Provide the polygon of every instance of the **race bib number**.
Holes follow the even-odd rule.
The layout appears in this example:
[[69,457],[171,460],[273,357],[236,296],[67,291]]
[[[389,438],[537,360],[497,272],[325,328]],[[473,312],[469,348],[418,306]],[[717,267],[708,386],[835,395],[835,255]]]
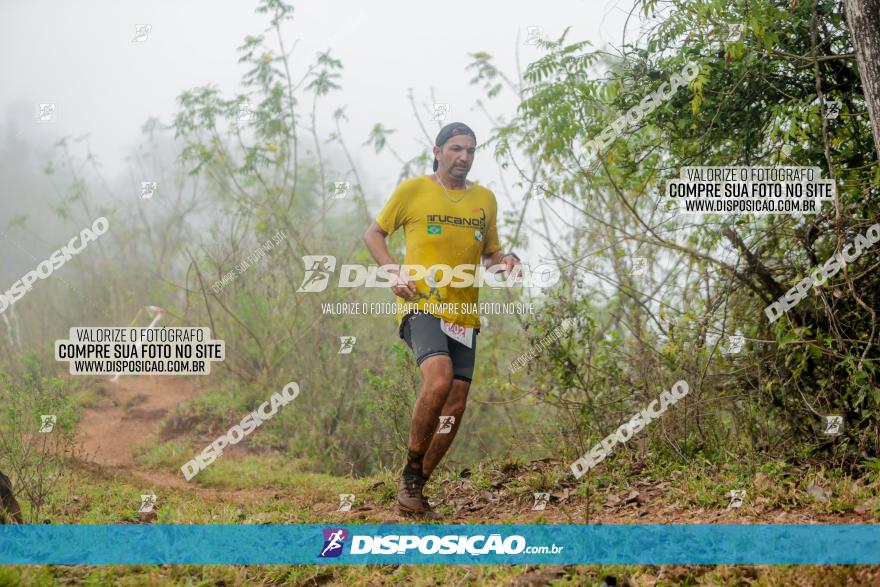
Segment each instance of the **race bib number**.
[[470,348],[472,348],[473,333],[474,329],[455,324],[442,319],[441,320],[441,330],[449,337]]

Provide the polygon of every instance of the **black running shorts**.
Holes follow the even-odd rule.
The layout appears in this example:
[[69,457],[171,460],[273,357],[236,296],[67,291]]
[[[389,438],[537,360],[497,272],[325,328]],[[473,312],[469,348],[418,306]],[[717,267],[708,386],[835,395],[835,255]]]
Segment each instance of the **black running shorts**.
[[441,329],[441,320],[433,315],[423,312],[413,312],[406,316],[401,323],[399,334],[413,352],[418,366],[429,357],[437,355],[446,355],[450,357],[453,368],[453,378],[471,383],[474,369],[477,336],[479,328],[475,329],[472,348],[467,347],[459,342],[448,337]]

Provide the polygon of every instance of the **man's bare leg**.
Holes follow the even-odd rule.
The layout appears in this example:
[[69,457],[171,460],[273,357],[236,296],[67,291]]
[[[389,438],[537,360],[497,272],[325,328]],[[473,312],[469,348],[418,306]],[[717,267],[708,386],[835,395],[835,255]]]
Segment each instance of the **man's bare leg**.
[[446,414],[443,410],[453,385],[453,372],[451,360],[448,355],[435,355],[424,360],[421,365],[422,379],[422,386],[414,407],[408,444],[409,449],[422,455],[427,452],[439,423],[439,417]]
[[460,426],[466,406],[470,383],[459,379],[453,379],[451,390],[441,412],[440,416],[453,416],[455,420],[449,433],[440,434],[435,432],[423,460],[423,474],[425,478],[429,477],[447,452],[453,441]]
[[423,381],[419,395],[414,406],[408,443],[407,459],[398,487],[398,504],[406,511],[418,513],[430,513],[430,508],[423,496],[422,490],[427,477],[423,469],[423,461],[439,423],[439,419],[452,388],[453,378],[452,364],[449,355],[435,355],[424,360],[420,366]]

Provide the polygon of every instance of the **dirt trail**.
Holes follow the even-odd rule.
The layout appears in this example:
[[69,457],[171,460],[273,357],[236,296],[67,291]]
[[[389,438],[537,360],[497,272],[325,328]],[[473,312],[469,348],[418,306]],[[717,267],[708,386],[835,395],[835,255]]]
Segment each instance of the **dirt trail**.
[[97,407],[82,409],[78,433],[82,460],[99,465],[116,476],[139,478],[148,487],[157,489],[161,487],[193,492],[203,499],[226,501],[243,504],[257,502],[275,494],[275,490],[263,489],[231,490],[199,487],[188,482],[181,476],[158,470],[145,469],[135,461],[135,453],[138,448],[150,442],[160,431],[162,421],[176,409],[177,405],[200,394],[204,387],[202,382],[194,378],[159,376],[119,377],[116,382],[106,381],[106,393]]
[[[666,481],[643,479],[635,481],[628,491],[607,492],[594,496],[588,508],[583,498],[574,495],[577,483],[571,480],[562,483],[551,493],[547,511],[531,511],[531,496],[508,492],[507,486],[523,475],[548,474],[547,468],[561,464],[551,458],[524,464],[515,471],[497,472],[490,491],[476,488],[467,478],[453,479],[429,490],[434,501],[452,505],[453,513],[447,516],[446,523],[499,523],[504,522],[533,523],[539,521],[557,523],[871,523],[872,517],[868,512],[820,513],[809,507],[786,511],[764,508],[760,502],[738,511],[685,507],[672,503],[664,496],[670,484]],[[133,457],[137,448],[148,443],[159,433],[162,421],[174,411],[177,405],[200,394],[205,384],[194,378],[164,377],[122,377],[116,382],[106,382],[106,393],[97,407],[83,410],[78,435],[84,452],[83,459],[98,466],[114,477],[137,478],[147,487],[191,492],[206,500],[245,505],[283,498],[295,501],[298,496],[287,488],[222,489],[202,487],[186,481],[181,475],[154,469],[144,469]],[[375,504],[364,504],[345,514],[336,513],[337,503],[309,506],[332,519],[366,522],[397,523],[407,520],[394,509]]]
[[178,404],[199,394],[201,390],[201,384],[193,378],[184,378],[161,376],[146,376],[142,377],[121,377],[115,382],[107,381],[105,388],[108,392],[98,407],[83,409],[78,435],[87,460],[103,465],[116,466],[133,466],[135,462],[133,456],[135,449],[149,442],[153,434],[157,433],[162,420],[173,411]]

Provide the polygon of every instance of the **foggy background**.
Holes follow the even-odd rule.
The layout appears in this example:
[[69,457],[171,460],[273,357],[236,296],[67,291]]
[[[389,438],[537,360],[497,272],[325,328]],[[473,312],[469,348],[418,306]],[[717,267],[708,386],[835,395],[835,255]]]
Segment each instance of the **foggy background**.
[[[0,50],[7,57],[0,62],[0,181],[0,232],[5,246],[0,270],[4,289],[73,234],[52,234],[55,223],[52,205],[65,189],[43,174],[53,143],[70,136],[70,146],[82,156],[89,145],[111,187],[139,206],[140,178],[130,173],[126,160],[142,137],[141,127],[153,116],[168,125],[177,109],[176,98],[182,91],[213,83],[226,98],[245,90],[238,84],[246,66],[236,63],[244,36],[261,34],[267,25],[267,15],[254,14],[255,2],[197,2],[120,3],[112,2],[67,3],[52,1],[0,4]],[[542,26],[544,38],[555,39],[570,25],[569,41],[588,39],[597,47],[619,46],[629,5],[614,1],[592,0],[546,3],[477,2],[453,1],[420,6],[398,0],[370,6],[356,1],[295,3],[294,20],[283,23],[285,49],[293,48],[294,78],[303,75],[318,51],[328,50],[343,63],[341,91],[332,92],[318,108],[318,133],[326,137],[333,129],[332,110],[345,105],[349,122],[343,124],[343,136],[362,175],[371,213],[375,214],[396,185],[401,166],[386,152],[377,155],[372,146],[362,145],[375,123],[397,130],[389,142],[406,159],[429,144],[412,111],[407,94],[411,88],[430,139],[444,123],[463,120],[475,130],[480,144],[488,138],[492,125],[476,103],[481,98],[491,114],[509,121],[519,100],[509,89],[488,100],[482,87],[468,83],[475,73],[466,69],[475,51],[489,52],[500,70],[513,79],[543,52],[528,40],[528,26]],[[480,149],[469,177],[496,191],[502,212],[508,204],[497,190],[498,170],[490,150]],[[46,124],[35,120],[38,103],[55,103],[57,120]],[[442,123],[431,121],[431,102],[448,102],[451,110]],[[526,252],[530,262],[537,263],[544,247],[534,238]],[[135,24],[151,25],[146,41],[135,42]],[[30,237],[9,222],[27,213]],[[331,161],[342,160],[335,145],[327,145],[323,155]],[[525,198],[525,188],[515,195]]]

